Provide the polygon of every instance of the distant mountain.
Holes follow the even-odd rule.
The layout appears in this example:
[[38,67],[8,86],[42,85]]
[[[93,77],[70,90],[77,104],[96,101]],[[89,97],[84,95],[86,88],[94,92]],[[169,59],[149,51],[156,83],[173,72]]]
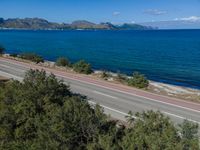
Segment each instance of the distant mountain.
[[176,20],[172,21],[166,21],[150,22],[140,23],[141,25],[146,26],[158,27],[160,29],[200,29],[200,21],[191,21],[187,20],[189,21],[185,20]]
[[82,20],[75,21],[70,24],[62,23],[62,24],[46,21],[48,20],[37,18],[29,18],[21,19],[17,18],[13,19],[6,19],[0,18],[0,28],[22,29],[45,29],[60,29],[67,30],[71,29],[72,30],[79,29],[83,29],[102,30],[148,30],[153,29],[152,27],[135,24],[128,24],[118,25],[114,25],[110,23],[104,23],[96,24],[88,21]]
[[60,26],[59,24],[55,23],[51,23],[46,20],[37,18],[33,18],[17,19],[19,18],[14,19],[10,19],[4,20],[2,17],[0,20],[0,27],[3,28],[15,28],[32,29],[45,29],[52,28],[56,29],[54,28],[59,28]]
[[130,24],[127,23],[123,24],[119,26],[117,26],[118,29],[125,30],[133,30],[131,29],[140,30],[145,30],[152,29],[156,29],[156,27],[154,28],[150,26],[145,26],[137,24]]

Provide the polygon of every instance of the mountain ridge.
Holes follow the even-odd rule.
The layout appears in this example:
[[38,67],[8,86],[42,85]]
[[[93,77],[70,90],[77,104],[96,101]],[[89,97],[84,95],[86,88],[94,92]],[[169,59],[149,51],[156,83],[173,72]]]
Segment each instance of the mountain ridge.
[[0,29],[5,29],[3,28],[10,29],[30,29],[41,30],[46,29],[65,30],[78,30],[76,29],[93,30],[148,30],[157,29],[150,26],[146,26],[138,24],[131,24],[125,23],[121,25],[115,25],[111,23],[107,22],[98,24],[84,20],[77,20],[71,23],[60,23],[50,22],[44,19],[40,18],[26,18],[22,19],[18,18],[10,18],[8,19],[0,18]]

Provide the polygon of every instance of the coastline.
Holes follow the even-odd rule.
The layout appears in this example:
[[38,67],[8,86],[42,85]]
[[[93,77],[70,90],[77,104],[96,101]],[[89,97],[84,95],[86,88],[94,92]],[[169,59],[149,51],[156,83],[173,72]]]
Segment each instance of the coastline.
[[[200,104],[200,90],[195,88],[181,86],[170,84],[160,82],[149,80],[149,85],[146,91],[160,95],[164,96],[168,96],[169,97],[181,99],[190,101],[199,102]],[[123,83],[117,82],[116,82],[111,78],[106,81],[111,82],[113,82],[121,84]],[[99,75],[103,72],[101,70],[97,70],[95,71],[97,75]],[[112,72],[108,72],[113,76],[117,76],[117,74]]]
[[[105,70],[124,73],[131,75],[135,71],[143,73],[151,80],[164,83],[200,89],[200,74],[198,66],[199,59],[198,58],[198,45],[199,41],[198,37],[199,31],[155,31],[145,32],[147,31],[116,31],[85,31],[81,32],[77,31],[24,31],[9,32],[2,32],[1,37],[2,45],[6,46],[6,52],[11,54],[18,53],[35,53],[43,57],[47,60],[55,61],[59,56],[68,57],[72,63],[83,59],[92,64],[92,68],[99,70]],[[193,38],[188,39],[188,36],[180,36],[183,35],[188,35]],[[170,35],[174,34],[174,39],[172,40]],[[189,42],[184,43],[185,39]],[[179,42],[183,42],[183,44],[178,44]],[[160,39],[160,43],[156,41]],[[166,45],[166,41],[170,42]],[[185,49],[184,53],[181,49]],[[46,44],[43,44],[45,40]],[[147,44],[142,44],[144,42]]]
[[[149,92],[151,93],[160,95],[184,100],[189,101],[196,102],[200,103],[200,90],[198,89],[187,87],[174,85],[160,82],[149,80],[149,85],[147,89],[143,89],[141,90]],[[46,60],[42,63],[37,64],[37,65],[57,70],[64,71],[74,74],[78,74],[83,76],[87,76],[98,80],[103,80],[107,82],[109,82],[127,86],[127,85],[123,83],[116,80],[115,78],[117,75],[117,73],[109,72],[107,72],[111,75],[109,78],[105,79],[102,78],[101,76],[103,72],[102,70],[94,70],[94,73],[90,75],[86,75],[77,73],[72,70],[74,69],[63,67],[59,67],[55,65],[55,62]],[[36,64],[30,61],[12,57],[8,54],[4,54],[3,57],[10,59],[15,59],[13,60],[21,61],[27,63],[31,63]]]

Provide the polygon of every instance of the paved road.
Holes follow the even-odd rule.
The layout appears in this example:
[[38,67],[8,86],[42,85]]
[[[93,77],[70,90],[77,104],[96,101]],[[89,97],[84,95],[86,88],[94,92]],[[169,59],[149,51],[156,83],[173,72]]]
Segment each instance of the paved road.
[[105,112],[113,117],[121,120],[125,120],[124,116],[128,114],[126,113],[130,110],[133,112],[140,112],[148,110],[158,110],[170,117],[173,121],[177,123],[181,123],[185,119],[195,122],[200,124],[200,104],[193,103],[171,98],[160,96],[143,91],[128,87],[120,85],[104,82],[106,81],[97,80],[87,76],[81,75],[76,75],[64,72],[52,70],[52,69],[45,68],[38,66],[15,61],[2,58],[0,58],[0,75],[19,80],[23,79],[25,72],[31,68],[34,69],[45,69],[48,73],[52,72],[58,77],[56,78],[62,79],[65,83],[70,84],[72,91],[78,93],[86,95],[90,99],[90,103],[94,104],[97,103],[104,107]]

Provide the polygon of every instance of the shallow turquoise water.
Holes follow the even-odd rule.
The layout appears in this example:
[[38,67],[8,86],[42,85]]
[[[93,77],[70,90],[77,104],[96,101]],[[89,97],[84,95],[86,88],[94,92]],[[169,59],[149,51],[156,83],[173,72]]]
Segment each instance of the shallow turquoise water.
[[4,45],[9,53],[34,52],[41,55],[48,60],[54,60],[58,57],[62,56],[66,56],[74,62],[80,59],[84,59],[91,63],[94,69],[101,69],[130,74],[134,71],[139,71],[147,75],[152,80],[174,84],[200,88],[200,30],[163,30],[141,31],[16,31],[0,30],[0,44]]

